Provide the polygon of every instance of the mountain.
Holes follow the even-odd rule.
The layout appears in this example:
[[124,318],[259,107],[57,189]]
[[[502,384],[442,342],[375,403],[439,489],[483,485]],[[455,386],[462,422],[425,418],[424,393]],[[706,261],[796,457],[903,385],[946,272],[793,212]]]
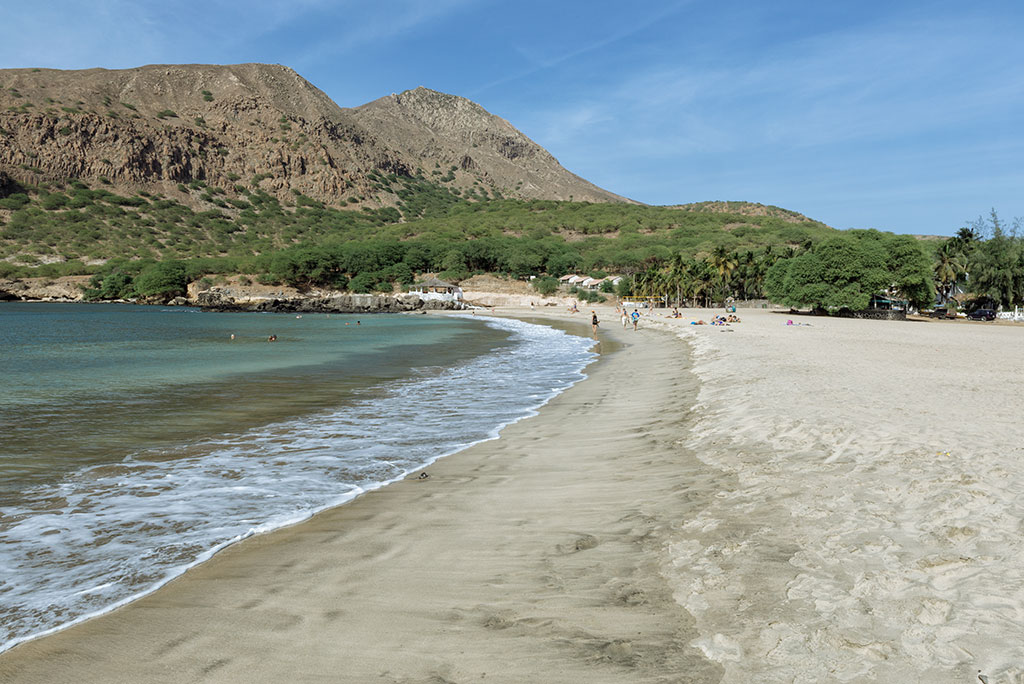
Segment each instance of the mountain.
[[447,170],[454,168],[455,173],[478,178],[494,188],[499,188],[505,197],[603,202],[630,201],[604,190],[565,170],[551,154],[521,133],[505,120],[493,115],[469,100],[420,87],[400,94],[393,94],[352,110],[354,119],[372,132],[390,149],[398,151],[402,159],[416,159],[426,170],[432,162]]
[[[159,193],[200,210],[219,194],[232,197],[239,185],[258,188],[283,201],[302,195],[332,206],[374,209],[402,204],[399,195],[382,177],[410,178],[419,175],[457,194],[472,192],[474,196],[602,202],[629,202],[568,172],[549,153],[505,121],[467,99],[422,88],[394,94],[356,108],[343,108],[292,70],[281,65],[245,64],[237,65],[153,65],[121,70],[0,69],[0,197],[22,184],[65,183],[73,179],[103,185],[118,194]],[[195,193],[197,183],[216,192]]]

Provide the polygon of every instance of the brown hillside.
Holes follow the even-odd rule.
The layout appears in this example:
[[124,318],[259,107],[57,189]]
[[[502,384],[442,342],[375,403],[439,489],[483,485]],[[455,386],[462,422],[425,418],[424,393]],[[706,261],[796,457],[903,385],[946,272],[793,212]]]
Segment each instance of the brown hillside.
[[749,216],[767,216],[793,223],[820,223],[800,213],[774,206],[757,203],[737,201],[704,201],[668,207],[679,211],[725,213]]
[[505,121],[467,99],[419,87],[413,90],[384,97],[351,111],[356,121],[375,133],[389,148],[400,151],[401,158],[414,160],[425,169],[436,164],[445,170],[454,166],[458,172],[474,176],[497,188],[506,196],[525,198],[609,202],[630,201],[602,189],[565,170],[551,154]]
[[470,188],[475,183],[509,197],[606,201],[625,201],[567,172],[553,157],[506,122],[465,99],[420,88],[352,109],[344,109],[292,70],[280,65],[245,64],[237,65],[154,65],[122,70],[0,69],[0,174],[22,183],[61,182],[74,178],[102,183],[123,194],[138,191],[162,192],[194,205],[202,200],[177,190],[178,184],[201,180],[232,195],[234,185],[253,183],[284,200],[297,192],[330,204],[377,207],[395,204],[396,198],[366,178],[374,171],[411,175],[421,168],[428,178],[455,188]]

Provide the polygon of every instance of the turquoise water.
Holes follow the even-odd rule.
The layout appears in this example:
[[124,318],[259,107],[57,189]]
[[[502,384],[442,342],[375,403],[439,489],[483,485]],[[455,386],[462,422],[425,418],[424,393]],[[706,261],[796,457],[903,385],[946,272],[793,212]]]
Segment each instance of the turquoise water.
[[334,405],[353,389],[408,375],[410,368],[423,365],[447,366],[460,359],[502,347],[506,336],[471,320],[425,316],[379,316],[256,314],[211,314],[192,309],[146,307],[111,304],[30,304],[0,304],[0,378],[4,378],[0,401],[0,463],[0,493],[16,490],[32,480],[45,481],[56,473],[88,464],[117,460],[140,448],[177,444],[185,433],[191,439],[231,430],[239,430]]
[[593,357],[591,341],[538,325],[481,317],[216,314],[187,309],[113,305],[0,303],[0,649],[109,609],[157,587],[236,540],[291,523],[401,477],[446,454],[495,436],[500,427],[523,417],[578,380]]

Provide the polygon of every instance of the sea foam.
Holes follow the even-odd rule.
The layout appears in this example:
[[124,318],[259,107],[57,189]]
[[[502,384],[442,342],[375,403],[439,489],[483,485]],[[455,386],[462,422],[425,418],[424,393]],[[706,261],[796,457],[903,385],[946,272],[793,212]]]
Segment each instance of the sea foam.
[[592,341],[542,326],[511,320],[477,317],[489,326],[507,332],[514,345],[451,367],[419,367],[410,377],[357,391],[355,399],[344,407],[212,439],[182,443],[171,449],[138,452],[121,462],[78,469],[57,484],[24,491],[20,505],[0,508],[0,650],[113,609],[152,591],[234,542],[306,519],[318,511],[344,503],[470,445],[497,437],[502,427],[529,416],[550,399],[584,377],[583,370],[593,359]]

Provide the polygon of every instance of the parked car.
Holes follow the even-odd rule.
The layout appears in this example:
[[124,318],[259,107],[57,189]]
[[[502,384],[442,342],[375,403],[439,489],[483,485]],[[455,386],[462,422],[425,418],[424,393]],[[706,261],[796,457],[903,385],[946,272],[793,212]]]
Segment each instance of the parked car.
[[970,320],[976,320],[993,321],[996,317],[996,312],[991,309],[976,309],[968,314],[967,317]]
[[956,314],[955,311],[951,312],[944,308],[937,308],[928,313],[928,317],[944,319],[948,318],[956,318]]

